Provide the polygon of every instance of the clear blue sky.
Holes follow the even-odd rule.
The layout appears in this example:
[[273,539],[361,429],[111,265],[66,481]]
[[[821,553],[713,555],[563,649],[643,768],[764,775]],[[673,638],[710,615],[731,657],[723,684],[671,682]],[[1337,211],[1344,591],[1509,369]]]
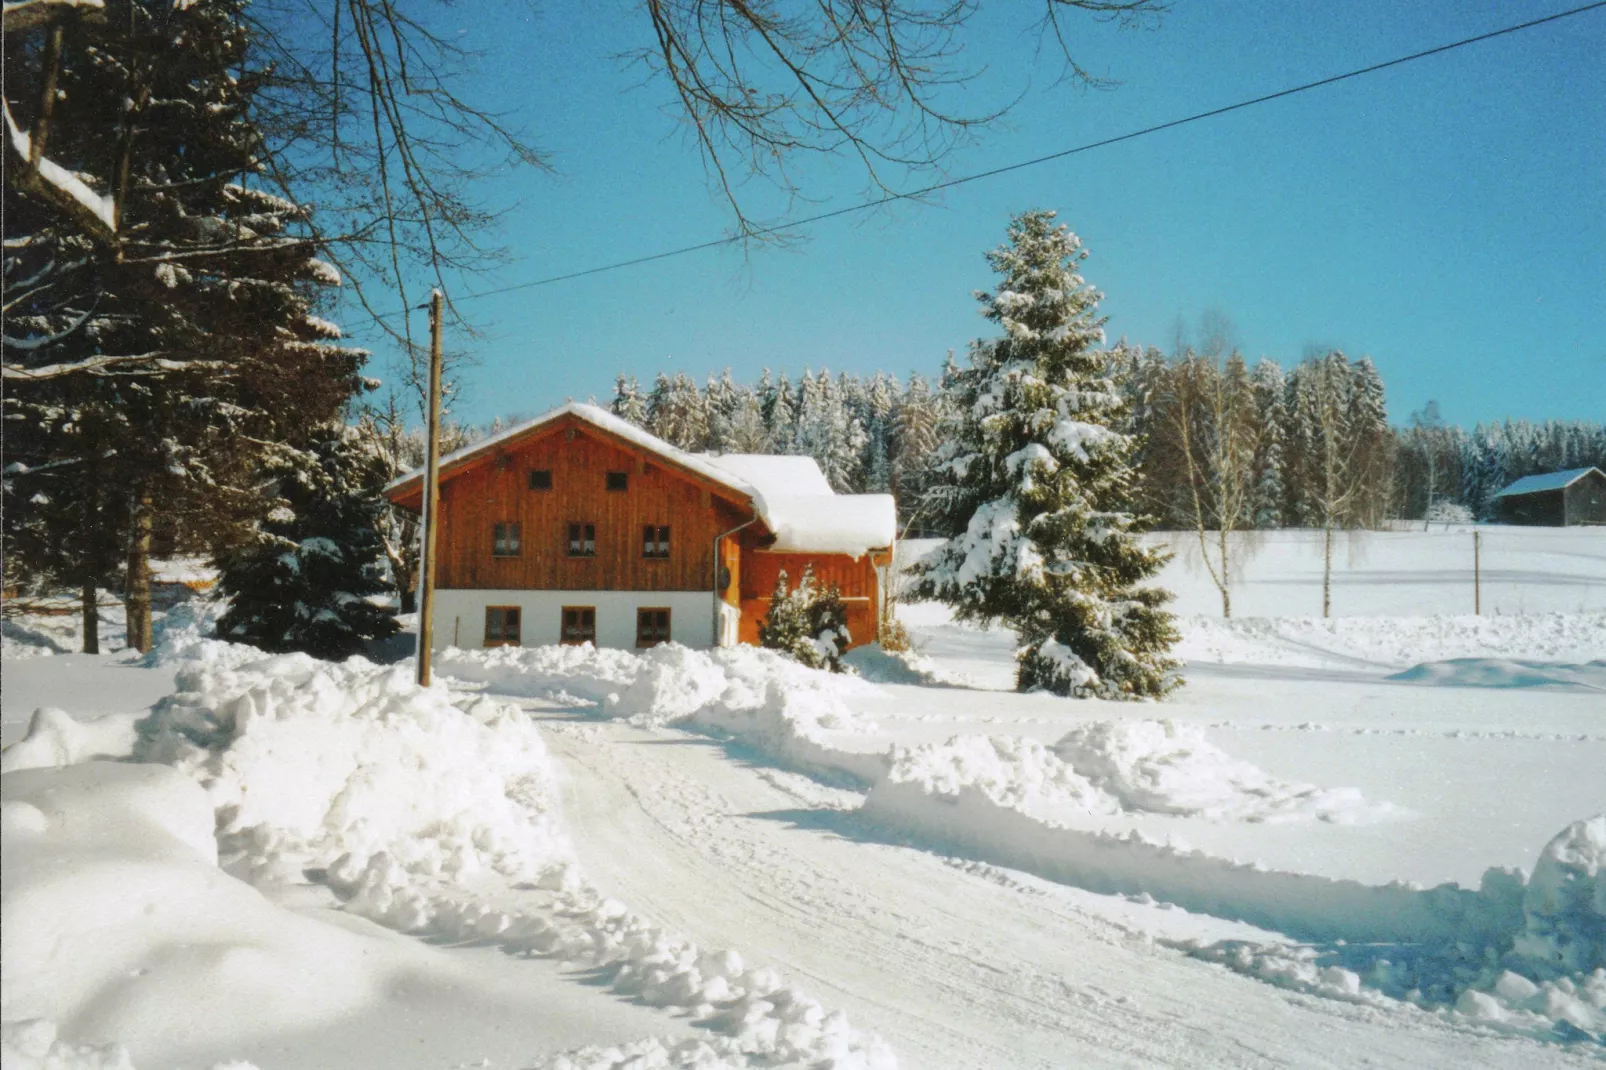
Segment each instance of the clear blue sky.
[[[1052,207],[1087,243],[1086,277],[1104,292],[1109,335],[1170,348],[1177,322],[1213,309],[1230,316],[1245,354],[1293,363],[1312,345],[1372,356],[1384,376],[1396,422],[1433,397],[1454,424],[1509,418],[1606,419],[1606,8],[1380,73],[952,190],[939,200],[816,225],[793,247],[714,251],[467,303],[488,331],[473,343],[455,415],[469,422],[536,413],[567,398],[610,397],[614,375],[684,371],[700,379],[726,367],[748,380],[765,368],[935,373],[947,352],[986,332],[971,292],[992,283],[981,253],[1001,241],[1008,216],[1027,207]],[[519,170],[486,188],[488,203],[518,203],[502,223],[515,259],[489,277],[463,281],[458,294],[562,273],[722,236],[733,222],[666,107],[668,96],[612,57],[647,41],[646,17],[628,0],[553,2],[464,15],[463,41],[486,52],[469,86],[478,101],[506,110],[552,158],[556,174]],[[966,55],[990,70],[972,91],[980,108],[1026,91],[1009,117],[948,163],[954,176],[1025,159],[1577,6],[1567,0],[1273,2],[1177,0],[1157,28],[1140,31],[1078,20],[1077,60],[1121,84],[1108,92],[1051,86],[1055,69],[1037,64],[1024,5],[985,5]],[[845,162],[809,170],[805,215],[865,197],[864,177]]]

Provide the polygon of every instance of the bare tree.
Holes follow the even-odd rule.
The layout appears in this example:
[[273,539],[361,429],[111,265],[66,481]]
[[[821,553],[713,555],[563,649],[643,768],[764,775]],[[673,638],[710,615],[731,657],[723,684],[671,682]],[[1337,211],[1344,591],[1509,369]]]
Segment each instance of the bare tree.
[[1364,506],[1375,486],[1373,457],[1366,437],[1356,433],[1351,419],[1353,382],[1349,366],[1343,354],[1334,350],[1323,357],[1305,363],[1299,371],[1306,372],[1308,389],[1303,394],[1316,435],[1316,484],[1311,488],[1323,535],[1322,617],[1331,616],[1331,590],[1333,531],[1361,526]]
[[1192,524],[1208,574],[1221,597],[1224,617],[1231,617],[1233,535],[1251,521],[1255,486],[1254,464],[1261,431],[1253,387],[1242,355],[1235,351],[1222,362],[1191,351],[1163,377],[1160,396],[1154,400],[1158,430],[1169,441],[1159,453],[1181,467],[1188,492]]
[[[448,0],[259,0],[251,8],[259,48],[271,59],[271,112],[261,117],[273,149],[274,172],[289,193],[318,203],[321,236],[330,240],[357,302],[408,354],[407,378],[420,389],[424,363],[408,317],[392,314],[429,289],[493,266],[506,255],[486,238],[498,214],[473,197],[478,179],[510,162],[544,169],[550,162],[505,115],[470,100],[462,83],[477,55],[438,28]],[[806,0],[793,6],[747,0],[643,0],[650,41],[622,57],[668,88],[742,239],[774,239],[776,221],[757,218],[744,183],[761,178],[778,186],[790,200],[802,195],[794,172],[809,157],[846,155],[856,161],[872,188],[891,193],[896,182],[938,168],[952,150],[1009,105],[969,112],[954,109],[955,89],[980,72],[965,66],[959,47],[980,6],[972,0]],[[1061,55],[1067,78],[1089,85],[1103,84],[1073,58],[1070,13],[1136,23],[1160,13],[1163,0],[1040,0],[1039,44]],[[459,326],[470,326],[453,306]]]

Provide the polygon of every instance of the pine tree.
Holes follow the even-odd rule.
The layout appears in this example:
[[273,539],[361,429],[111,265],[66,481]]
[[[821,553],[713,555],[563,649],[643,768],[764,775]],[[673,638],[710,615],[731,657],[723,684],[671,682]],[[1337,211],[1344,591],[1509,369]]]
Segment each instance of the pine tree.
[[378,527],[385,474],[382,463],[354,430],[333,422],[321,428],[300,457],[280,456],[264,474],[273,481],[275,496],[271,509],[249,542],[219,559],[220,589],[231,598],[230,608],[217,624],[220,636],[275,652],[302,651],[318,657],[336,659],[359,653],[365,640],[384,639],[399,630],[391,612],[370,600],[387,589],[378,565],[385,551]]
[[[249,118],[262,73],[248,68],[248,30],[239,0],[202,0],[182,5],[133,0],[108,0],[103,24],[116,40],[64,51],[52,121],[51,155],[73,171],[116,176],[120,252],[97,245],[43,205],[6,185],[6,284],[37,277],[7,311],[6,362],[28,370],[4,395],[8,459],[22,463],[6,477],[6,529],[18,550],[53,539],[51,552],[21,559],[23,570],[80,588],[88,619],[98,590],[126,576],[134,644],[148,643],[148,552],[153,515],[203,541],[227,545],[261,510],[254,483],[259,466],[341,411],[363,384],[357,374],[365,355],[340,344],[340,329],[313,313],[324,292],[341,281],[333,268],[317,259],[305,208],[261,189],[262,139]],[[7,76],[27,63],[27,49],[14,54],[7,36]]]
[[1017,686],[1080,696],[1132,697],[1164,695],[1179,683],[1170,649],[1178,637],[1171,615],[1162,608],[1170,593],[1146,584],[1163,565],[1166,556],[1139,543],[1134,516],[1109,507],[1129,493],[1131,438],[1112,429],[1124,402],[1109,379],[1098,293],[1076,271],[1085,255],[1078,240],[1047,211],[1031,211],[1011,221],[1008,242],[986,256],[1001,279],[996,294],[978,294],[985,316],[1002,328],[1003,337],[972,343],[970,368],[950,373],[957,415],[943,449],[943,483],[932,490],[943,520],[964,533],[947,541],[916,570],[918,595],[948,602],[961,620],[1004,621],[1018,632]]

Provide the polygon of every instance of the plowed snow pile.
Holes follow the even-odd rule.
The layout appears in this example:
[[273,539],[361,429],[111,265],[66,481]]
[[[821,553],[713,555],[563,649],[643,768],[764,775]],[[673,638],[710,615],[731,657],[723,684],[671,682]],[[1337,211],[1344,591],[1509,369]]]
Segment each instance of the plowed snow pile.
[[1606,612],[1485,616],[1285,618],[1249,618],[1189,617],[1180,619],[1182,638],[1176,652],[1187,662],[1240,663],[1314,667],[1372,667],[1402,669],[1418,663],[1461,658],[1499,658],[1573,662],[1589,661],[1606,655]]
[[[413,684],[409,667],[377,667],[357,657],[337,666],[300,655],[267,658],[211,641],[187,648],[206,660],[182,663],[174,693],[139,724],[132,756],[143,765],[109,767],[158,773],[201,800],[201,824],[186,823],[184,841],[199,839],[188,865],[211,865],[212,881],[235,887],[215,866],[264,888],[294,887],[313,874],[344,898],[344,908],[395,929],[452,941],[475,940],[516,954],[548,956],[585,966],[614,991],[697,1018],[708,1034],[690,1042],[642,1041],[663,1066],[831,1065],[843,1068],[896,1066],[891,1052],[765,968],[747,966],[735,951],[704,951],[597,893],[574,866],[557,818],[555,780],[539,730],[521,711],[504,703]],[[32,897],[19,902],[7,892],[7,972],[34,970],[47,984],[62,925],[84,940],[104,938],[108,923],[103,911],[81,916]],[[694,701],[700,676],[673,670],[679,656],[671,650],[623,689],[655,709]],[[60,717],[44,717],[22,746],[39,763],[76,754],[82,730]],[[81,872],[82,896],[113,901],[124,895],[119,873]],[[633,1057],[623,1049],[598,1049],[552,1065],[615,1065]],[[788,709],[780,689],[768,685],[757,699],[731,702],[731,708]],[[7,801],[7,840],[41,823]],[[166,823],[167,802],[146,792],[132,806]],[[30,903],[55,921],[52,927],[12,914]],[[9,934],[37,929],[45,936],[14,950]],[[124,924],[178,940],[178,936],[129,917]],[[61,1019],[45,998],[29,1017]],[[34,770],[45,787],[69,771]],[[44,1043],[42,1028],[19,1039],[37,1048]],[[338,1009],[341,983],[321,999]],[[230,968],[252,973],[250,962],[233,960]],[[164,1020],[160,1008],[149,1008],[149,1021]]]
[[749,646],[700,651],[669,643],[638,653],[584,646],[507,647],[484,650],[447,649],[437,660],[439,670],[461,681],[480,683],[497,693],[554,699],[592,707],[600,714],[643,726],[675,725],[738,740],[793,768],[852,777],[867,783],[879,775],[884,761],[877,755],[855,753],[831,745],[833,734],[864,734],[875,728],[848,705],[853,696],[874,692],[874,686],[851,676],[810,669],[774,652]]

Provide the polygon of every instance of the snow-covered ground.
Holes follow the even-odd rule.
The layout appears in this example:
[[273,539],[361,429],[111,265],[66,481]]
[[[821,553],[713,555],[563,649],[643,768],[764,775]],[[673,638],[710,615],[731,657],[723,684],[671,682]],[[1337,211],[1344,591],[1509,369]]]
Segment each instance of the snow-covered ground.
[[16,629],[6,643],[4,811],[4,1065],[172,1067],[248,1060],[258,1066],[544,1067],[1573,1066],[1606,1059],[1606,741],[1606,532],[1534,532],[1525,552],[1507,528],[1484,535],[1521,581],[1524,614],[1484,593],[1486,617],[1459,614],[1459,563],[1389,533],[1357,555],[1372,580],[1337,581],[1333,621],[1289,605],[1267,618],[1268,599],[1310,595],[1310,548],[1290,534],[1259,546],[1225,623],[1206,580],[1180,556],[1166,577],[1180,594],[1188,686],[1163,704],[1081,702],[1010,692],[1010,635],[956,624],[936,605],[904,606],[918,654],[855,651],[856,678],[814,673],[758,651],[629,653],[566,648],[447,653],[436,666],[450,682],[420,691],[403,666],[328,665],[204,641],[194,612],[175,613],[156,655],[15,657]]

